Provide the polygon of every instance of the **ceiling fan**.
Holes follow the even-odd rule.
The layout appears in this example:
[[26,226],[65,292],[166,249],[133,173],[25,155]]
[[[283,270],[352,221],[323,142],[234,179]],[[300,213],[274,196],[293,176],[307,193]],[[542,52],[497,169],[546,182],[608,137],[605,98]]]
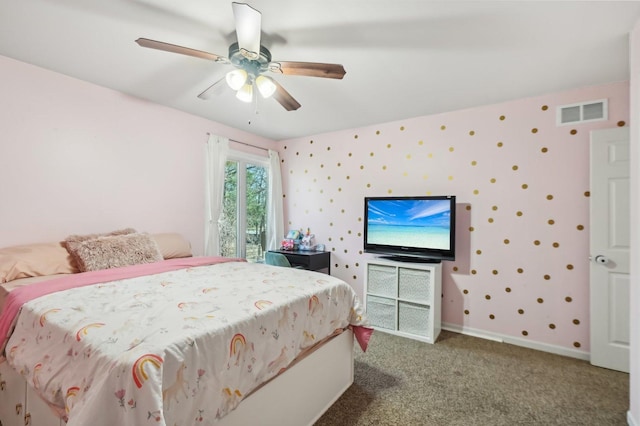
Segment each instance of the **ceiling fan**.
[[252,102],[254,95],[254,86],[264,99],[272,96],[288,111],[297,110],[301,105],[274,79],[265,75],[267,71],[278,74],[307,76],[338,79],[342,79],[346,73],[342,65],[336,64],[281,61],[273,61],[269,50],[261,44],[261,13],[247,4],[234,2],[232,4],[236,30],[237,41],[229,46],[228,58],[216,54],[144,38],[137,39],[136,43],[143,47],[155,49],[192,56],[224,64],[230,64],[236,67],[197,96],[201,99],[209,99],[217,90],[222,82],[226,81],[229,87],[236,91],[236,98],[246,102]]

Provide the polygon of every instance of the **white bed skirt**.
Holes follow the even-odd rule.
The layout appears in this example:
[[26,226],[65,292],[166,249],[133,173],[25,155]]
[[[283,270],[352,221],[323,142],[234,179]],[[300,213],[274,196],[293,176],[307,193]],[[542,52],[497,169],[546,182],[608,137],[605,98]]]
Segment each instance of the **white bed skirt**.
[[[327,342],[248,397],[233,411],[215,424],[222,426],[242,426],[253,424],[292,426],[312,425],[342,394],[353,383],[354,371],[353,349],[354,345],[354,336],[350,329]],[[48,407],[31,389],[23,378],[13,370],[7,363],[0,363],[0,426],[64,426],[66,423],[57,418]]]

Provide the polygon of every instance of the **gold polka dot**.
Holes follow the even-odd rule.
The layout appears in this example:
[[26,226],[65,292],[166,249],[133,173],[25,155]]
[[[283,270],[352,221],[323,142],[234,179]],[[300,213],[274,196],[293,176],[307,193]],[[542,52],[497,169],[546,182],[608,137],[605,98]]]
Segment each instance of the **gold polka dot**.
[[617,124],[618,127],[622,127],[625,126],[626,122],[625,124],[625,121],[618,121]]
[[547,105],[543,105],[541,108],[543,112],[544,111],[548,110],[548,106]]
[[387,193],[391,194],[392,193],[392,189],[388,189],[387,192]]
[[469,313],[469,310],[464,310],[464,314],[467,315],[469,315],[470,311]]
[[386,170],[387,168],[386,164],[385,166],[384,164],[382,167],[383,170]]
[[367,183],[366,187],[369,188],[371,187],[371,184],[369,183]]
[[590,197],[590,191],[585,191],[584,194],[585,197]]
[[463,292],[464,294],[468,294],[470,292],[466,289],[464,289]]
[[451,269],[455,272],[459,271],[458,270],[458,267],[456,266],[455,266]]
[[361,165],[360,168],[362,171],[364,169],[364,165]]
[[544,277],[545,280],[549,280],[551,279],[550,275],[545,274]]
[[523,268],[518,268],[517,271],[518,273],[522,274],[524,272]]
[[449,147],[449,152],[453,152],[454,151],[454,147]]
[[499,210],[498,209],[498,208],[495,204],[493,207],[492,205],[492,210],[495,211]]
[[381,133],[378,129],[376,132],[376,135],[379,135]]
[[523,330],[522,333],[523,336],[528,336],[528,332],[525,330]]
[[337,164],[337,167],[340,167],[341,165],[341,164],[339,161]]
[[510,293],[511,292],[511,288],[507,287],[505,288],[505,292]]
[[494,221],[494,219],[492,218],[488,218],[488,222],[491,223],[495,222]]
[[559,243],[558,242],[554,242],[553,244],[552,242],[552,246],[555,248],[558,248],[559,247]]
[[526,190],[528,188],[528,184],[522,184],[521,188]]
[[490,181],[490,183],[496,183],[496,179],[495,178],[491,178]]
[[402,125],[400,128],[401,131],[404,131],[405,129],[404,125],[403,127]]
[[566,267],[568,270],[573,270],[574,268],[575,267],[571,264],[567,264]]
[[509,239],[505,239],[503,240],[504,244],[509,244],[510,242],[510,240]]
[[503,115],[502,114],[499,118],[499,120],[503,121],[503,119],[504,121],[506,117]]
[[473,269],[470,271],[472,275],[476,275],[477,273],[478,272],[474,269]]
[[494,275],[498,275],[499,271],[498,273],[498,270],[492,270],[492,274]]
[[555,221],[553,219],[549,219],[548,222],[549,225],[551,225],[555,224]]
[[469,227],[469,231],[472,232],[474,231],[474,227],[470,226],[472,227]]
[[572,298],[568,296],[566,298],[565,296],[565,301],[569,303],[572,302]]
[[552,200],[554,198],[553,195],[550,194],[546,196],[547,201],[548,200]]
[[535,134],[536,132],[537,134],[538,130],[537,128],[533,128],[532,127],[531,132]]
[[406,157],[406,158],[410,160],[411,158],[411,154],[407,154]]
[[465,206],[465,209],[468,211],[472,210],[471,209],[471,207],[472,206],[469,205]]
[[449,177],[448,175],[448,180],[450,180],[450,181],[454,179],[454,177],[450,175]]
[[574,347],[578,348],[582,347],[581,346],[580,342],[574,342],[573,345]]
[[354,138],[357,139],[358,137],[357,133],[355,136],[354,134]]
[[469,135],[471,136],[475,135],[475,131],[471,130],[470,132],[469,130]]
[[313,153],[311,153],[310,152],[309,157],[313,157]]
[[544,301],[543,298],[539,298],[538,297],[537,302],[541,304],[545,302]]
[[525,311],[522,309],[518,309],[518,313],[522,315],[522,313],[523,315]]
[[478,195],[479,194],[479,190],[475,189],[473,192],[474,195]]
[[482,253],[482,251],[478,249],[477,251],[476,249],[476,254],[479,255],[483,254]]
[[492,299],[491,298],[491,296],[487,294],[486,296],[485,294],[485,299],[488,300]]
[[445,125],[441,125],[440,129],[443,130],[447,129],[446,128],[446,126]]
[[502,147],[503,146],[503,142],[498,142],[497,145],[497,147]]
[[540,241],[538,240],[534,240],[533,244],[534,242],[534,246],[535,244],[536,246],[540,245]]
[[375,155],[374,152],[370,152],[370,156],[373,157]]
[[518,170],[518,166],[517,165],[513,165],[512,168],[512,170],[516,171]]
[[550,325],[549,323],[549,328],[553,330],[554,329],[556,328],[555,324],[551,323]]
[[330,151],[331,149],[331,147],[327,147],[327,151]]
[[519,211],[517,211],[516,214],[518,216],[522,216],[523,214],[523,212]]
[[570,132],[571,135],[575,135],[577,134],[577,130],[576,129],[572,129]]
[[477,165],[477,161],[473,160],[471,163],[472,166],[476,166]]
[[489,317],[491,320],[495,319],[495,315],[494,314],[490,314]]
[[387,144],[387,146],[386,146],[388,149],[391,148],[392,145],[391,144]]
[[578,319],[573,319],[573,324],[578,325],[580,324],[580,320]]
[[584,230],[584,226],[582,225],[577,225],[576,229],[581,231]]
[[546,153],[548,152],[548,148],[547,147],[543,147],[542,149],[541,147],[541,151],[542,153]]

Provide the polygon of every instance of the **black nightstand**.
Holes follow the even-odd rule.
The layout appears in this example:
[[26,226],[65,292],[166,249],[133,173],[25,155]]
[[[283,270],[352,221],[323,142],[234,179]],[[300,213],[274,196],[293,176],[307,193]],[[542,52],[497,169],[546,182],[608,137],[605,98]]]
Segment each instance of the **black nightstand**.
[[273,250],[271,252],[280,253],[286,256],[292,266],[298,266],[308,270],[316,271],[324,269],[327,269],[327,273],[330,274],[330,252],[324,251],[304,251],[296,250],[298,251],[282,250]]

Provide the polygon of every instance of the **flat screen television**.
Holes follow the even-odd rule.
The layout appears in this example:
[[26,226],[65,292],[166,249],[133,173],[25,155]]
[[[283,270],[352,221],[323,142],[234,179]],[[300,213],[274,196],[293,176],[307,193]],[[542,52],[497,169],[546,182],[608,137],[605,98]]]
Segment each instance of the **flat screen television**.
[[439,262],[443,260],[455,260],[455,231],[456,197],[452,195],[438,196],[367,197],[364,201],[364,252],[378,254],[394,260],[414,262]]

